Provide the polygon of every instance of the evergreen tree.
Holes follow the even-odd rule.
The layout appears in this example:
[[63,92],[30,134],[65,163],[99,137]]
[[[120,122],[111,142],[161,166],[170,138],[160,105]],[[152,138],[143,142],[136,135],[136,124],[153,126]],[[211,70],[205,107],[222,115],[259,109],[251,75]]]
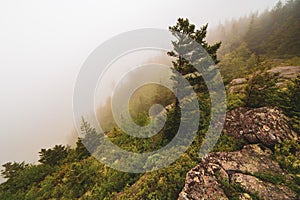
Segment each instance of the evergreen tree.
[[253,75],[253,76],[248,82],[248,84],[245,90],[246,94],[245,106],[254,108],[257,107],[269,106],[273,106],[277,105],[279,99],[278,96],[278,88],[277,84],[278,82],[279,74],[268,74],[270,73],[258,74],[257,73]]
[[23,162],[20,163],[14,162],[15,163],[9,162],[4,164],[1,166],[5,169],[1,170],[1,174],[3,177],[4,178],[9,179],[14,177],[20,173],[18,172],[20,172],[29,166]]
[[291,118],[290,122],[294,129],[300,133],[300,74],[299,76],[291,81],[288,85],[287,90],[282,93],[281,98],[281,104],[284,109],[286,114]]
[[[181,111],[186,109],[190,113],[189,117],[197,115],[198,110],[200,110],[201,120],[203,120],[198,128],[205,128],[200,125],[204,125],[205,118],[210,117],[206,114],[210,112],[210,105],[206,99],[209,98],[206,84],[211,84],[215,76],[217,69],[211,65],[216,64],[220,61],[217,58],[217,50],[221,47],[221,42],[216,43],[213,45],[209,45],[206,39],[208,24],[205,25],[198,29],[197,30],[195,25],[190,23],[188,19],[179,18],[176,25],[168,28],[177,41],[172,41],[173,46],[173,50],[167,53],[168,55],[174,57],[173,66],[174,75],[171,77],[174,82],[174,90],[177,98],[174,110],[171,115],[173,119],[170,121],[173,125],[171,129],[177,126],[179,122],[187,125],[186,129],[193,127],[190,120],[183,116]],[[189,92],[193,91],[200,97],[198,97],[205,106],[201,105],[199,106],[205,110],[193,107],[192,101],[199,101]],[[200,73],[196,68],[195,67],[203,69]],[[187,134],[195,130],[186,130]],[[186,79],[188,83],[184,82],[182,78]],[[205,83],[202,76],[206,77]],[[171,131],[174,135],[177,131]],[[169,140],[172,135],[168,134]],[[182,105],[178,105],[180,101]],[[168,129],[167,133],[170,133]]]
[[91,155],[89,151],[87,149],[83,143],[81,138],[78,138],[77,142],[76,143],[75,154],[76,152],[76,157],[78,160],[82,160],[90,156]]
[[81,127],[81,132],[83,135],[83,139],[82,137],[81,141],[84,145],[86,148],[91,154],[95,152],[100,145],[100,137],[97,132],[95,128],[92,127],[90,123],[83,118],[82,119],[82,123],[80,129]]
[[[202,67],[210,67],[205,65],[207,61],[206,59],[208,54],[216,65],[219,61],[217,58],[217,51],[221,45],[221,41],[213,45],[209,45],[206,40],[208,24],[204,25],[204,26],[197,30],[194,24],[190,24],[189,20],[185,19],[179,18],[176,25],[168,28],[171,32],[178,40],[172,42],[173,46],[173,50],[167,54],[177,59],[173,62],[173,66],[175,70],[184,76],[190,74],[191,76],[186,77],[192,86],[194,86],[200,83],[200,76],[198,72],[192,64],[198,63]],[[199,44],[199,46],[195,46],[195,42]],[[197,48],[201,45],[203,49]]]
[[55,145],[54,148],[50,149],[41,149],[40,153],[39,151],[40,157],[40,158],[38,161],[43,164],[47,164],[51,166],[55,166],[56,165],[61,164],[62,160],[66,158],[68,154],[68,150],[65,146],[61,145]]

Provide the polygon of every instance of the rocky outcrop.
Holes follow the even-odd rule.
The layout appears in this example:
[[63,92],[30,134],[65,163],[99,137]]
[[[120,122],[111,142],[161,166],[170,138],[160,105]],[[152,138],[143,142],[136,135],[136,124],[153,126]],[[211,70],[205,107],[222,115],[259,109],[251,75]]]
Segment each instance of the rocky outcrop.
[[240,92],[244,89],[247,83],[247,79],[245,78],[236,78],[238,79],[234,79],[229,83],[229,87],[228,91],[229,93]]
[[238,108],[228,112],[226,118],[224,126],[223,133],[229,135],[233,136],[238,139],[242,139],[251,144],[256,143],[260,143],[268,147],[271,147],[280,142],[287,139],[298,139],[297,135],[291,128],[288,123],[288,119],[279,109],[263,107],[261,108],[252,109],[248,108]]
[[[292,175],[288,174],[282,170],[278,163],[274,161],[273,153],[271,149],[280,142],[286,140],[294,139],[299,141],[299,136],[291,128],[288,123],[288,119],[278,108],[271,108],[264,107],[255,109],[245,108],[238,108],[228,112],[226,118],[223,133],[245,141],[249,145],[245,145],[242,150],[233,152],[219,152],[211,153],[202,159],[202,162],[188,172],[184,188],[179,196],[179,200],[234,199],[258,199],[273,200],[284,199],[288,200],[299,199],[295,191],[291,190],[286,183],[293,180]],[[280,178],[285,179],[280,181]]]
[[[240,151],[232,152],[225,152],[211,153],[197,166],[188,172],[184,188],[179,196],[179,200],[185,200],[228,199],[232,198],[245,199],[251,199],[254,197],[259,197],[262,199],[278,200],[289,199],[298,199],[296,193],[286,186],[281,184],[277,184],[259,179],[265,174],[277,176],[282,175],[288,179],[289,177],[280,167],[277,163],[270,158],[272,153],[270,149],[264,147],[257,144],[247,145]],[[237,192],[234,194],[232,188],[235,188]]]
[[300,74],[300,66],[279,66],[281,67],[276,67],[269,70],[267,72],[275,74],[275,73],[279,73],[279,77],[283,79],[287,79],[296,78],[298,74],[299,76]]
[[[229,135],[239,140],[243,140],[246,144],[242,150],[233,152],[221,152],[211,153],[201,160],[203,161],[187,173],[185,185],[179,196],[179,200],[238,199],[245,200],[250,199],[280,200],[279,199],[293,200],[300,199],[294,188],[292,190],[287,183],[295,182],[295,175],[287,174],[274,159],[273,151],[275,145],[285,140],[292,140],[299,141],[299,135],[293,131],[289,124],[289,120],[280,109],[263,107],[254,109],[246,108],[237,108],[228,112],[226,118],[222,134]],[[267,71],[269,74],[279,74],[278,86],[286,87],[287,81],[300,75],[300,66],[286,66],[273,68]],[[239,78],[231,81],[227,88],[228,93],[244,93],[247,82],[247,78]]]
[[[279,82],[276,84],[280,87],[282,87],[286,85],[287,81],[293,78],[296,78],[299,74],[300,76],[300,66],[278,66],[280,67],[276,67],[269,70],[267,72],[271,74],[279,74]],[[245,88],[247,84],[247,79],[245,78],[236,78],[231,81],[227,87],[228,89],[228,93],[243,93]]]

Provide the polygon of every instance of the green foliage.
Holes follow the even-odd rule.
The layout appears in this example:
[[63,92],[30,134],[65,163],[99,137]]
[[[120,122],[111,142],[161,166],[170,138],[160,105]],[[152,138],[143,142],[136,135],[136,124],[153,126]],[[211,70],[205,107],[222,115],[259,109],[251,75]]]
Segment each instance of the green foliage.
[[275,174],[268,172],[258,172],[260,173],[255,173],[254,176],[264,181],[272,183],[276,185],[280,184],[285,182],[285,177],[283,175],[279,174]]
[[76,152],[76,158],[79,160],[77,161],[82,160],[90,156],[91,155],[89,151],[87,149],[83,143],[81,138],[78,138],[77,142],[76,143],[75,154]]
[[299,0],[289,1],[285,5],[279,4],[274,8],[270,11],[267,11],[260,16],[252,16],[248,31],[245,37],[247,42],[251,48],[251,50],[259,54],[266,53],[274,55],[299,55],[299,42],[297,39],[300,33],[299,12],[300,4]]
[[3,177],[4,178],[9,179],[14,177],[18,175],[20,172],[28,167],[28,164],[26,164],[23,162],[20,163],[14,162],[15,163],[9,162],[4,164],[1,166],[5,169],[1,170],[1,174]]
[[38,161],[43,164],[47,164],[51,166],[54,166],[62,163],[62,161],[66,158],[68,154],[68,150],[65,146],[61,145],[55,145],[55,147],[51,149],[41,149],[40,153],[39,151],[40,157],[40,158]]
[[228,182],[230,181],[227,179],[223,179],[220,177],[218,177],[218,179],[221,185],[223,190],[227,197],[231,200],[239,200],[241,194],[245,193],[249,194],[252,199],[255,200],[261,200],[261,199],[258,195],[258,194],[251,193],[243,188],[240,184],[232,182]]
[[220,64],[221,73],[227,84],[229,80],[253,73],[254,70],[262,70],[266,67],[271,67],[271,65],[259,65],[267,58],[273,61],[272,57],[278,59],[278,58],[287,59],[284,66],[299,66],[300,44],[298,38],[300,34],[300,23],[299,16],[300,0],[291,0],[280,6],[277,6],[270,10],[266,10],[262,13],[258,14],[257,12],[252,14],[228,21],[214,29],[208,34],[210,42],[222,41],[222,45],[219,52]]
[[254,70],[257,64],[257,56],[249,50],[248,45],[244,42],[242,42],[240,46],[239,46],[234,50],[229,52],[222,56],[222,61],[221,59],[220,65],[221,73],[224,74],[225,82],[229,81],[235,78],[241,77],[246,75],[250,72]]
[[217,143],[214,147],[213,151],[216,152],[230,152],[234,151],[239,150],[242,148],[245,143],[244,141],[238,140],[235,138],[234,137],[222,134],[219,139]]
[[286,60],[286,65],[289,66],[300,66],[300,57],[295,56],[295,57],[290,58]]
[[287,178],[286,176],[280,174],[276,174],[268,172],[256,172],[258,173],[250,174],[250,175],[254,176],[265,182],[269,182],[276,185],[284,185],[288,187],[299,195],[300,195],[300,184],[299,179],[300,181],[299,175],[291,175],[291,178]]
[[141,126],[145,126],[149,124],[150,122],[150,118],[146,112],[139,112],[135,118],[134,117],[134,121],[137,125]]
[[287,185],[291,190],[295,191],[299,198],[300,194],[300,183],[299,178],[300,180],[299,176],[295,176],[294,181],[290,182],[286,182],[285,185]]
[[[20,191],[18,193],[14,193],[7,191],[5,192],[0,192],[0,199],[9,200],[15,200],[24,199],[25,195],[25,193]],[[5,189],[0,188],[2,191]]]
[[270,10],[266,10],[262,13],[253,13],[247,16],[242,17],[238,19],[234,19],[230,22],[226,22],[225,24],[220,24],[216,29],[212,31],[210,38],[211,41],[217,41],[221,40],[223,43],[221,50],[222,55],[235,49],[241,44],[245,42],[251,51],[257,55],[266,54],[279,57],[288,56],[299,56],[299,42],[298,37],[300,34],[299,10],[300,6],[300,0],[292,0],[280,6],[279,4]]
[[169,141],[174,137],[178,130],[180,122],[181,113],[179,107],[175,106],[177,107],[173,106],[169,111],[167,115],[168,115],[168,119],[164,127],[163,134],[163,138]]
[[238,107],[243,107],[245,104],[245,94],[241,93],[231,93],[227,95],[227,109],[230,110],[231,110]]
[[[216,43],[213,45],[209,45],[206,40],[207,30],[208,26],[207,24],[203,26],[197,30],[195,25],[190,23],[188,19],[179,18],[176,25],[169,28],[170,32],[179,40],[172,42],[173,46],[173,51],[168,52],[168,55],[177,59],[173,63],[174,70],[178,72],[182,75],[189,75],[186,78],[196,92],[204,92],[199,90],[199,86],[204,84],[203,80],[193,65],[196,64],[202,67],[206,70],[210,67],[209,63],[206,63],[208,58],[203,51],[204,50],[206,51],[215,64],[219,62],[217,58],[217,50],[220,48],[221,44],[220,42]],[[185,94],[186,92],[185,87],[180,85],[179,77],[175,76],[172,77],[175,82],[175,86],[178,94]],[[200,48],[195,48],[195,42],[202,46],[203,50]],[[207,92],[206,86],[204,91]],[[185,97],[188,95],[182,95]],[[198,87],[194,86],[198,85]]]
[[[199,129],[202,130],[207,128],[209,124],[210,106],[210,98],[206,84],[212,85],[216,74],[216,69],[211,67],[211,59],[215,64],[219,62],[217,58],[217,52],[221,45],[220,41],[210,46],[206,40],[208,24],[205,25],[198,29],[188,19],[178,18],[176,25],[169,27],[169,29],[172,34],[177,40],[172,42],[173,46],[173,50],[167,53],[168,55],[175,58],[173,62],[173,71],[179,73],[180,75],[174,73],[172,77],[174,84],[174,90],[176,93],[177,97],[174,110],[171,113],[171,126],[168,126],[165,132],[169,141],[177,131],[173,129],[178,128],[179,123],[185,124],[186,132],[193,131],[195,130],[188,130],[188,128],[193,126],[192,121],[184,117],[180,121],[182,109],[189,109],[193,106],[191,102],[195,101],[199,101],[200,119],[200,124]],[[197,99],[188,92],[193,89],[198,95]],[[201,76],[195,67],[203,68],[202,74]],[[186,84],[181,81],[183,75],[189,84]],[[196,116],[193,114],[196,114],[195,109],[190,111],[191,116]],[[204,83],[202,75],[207,77]],[[202,46],[202,48],[198,48],[195,43]]]
[[177,199],[180,192],[184,185],[186,173],[196,164],[187,154],[183,154],[180,159],[173,164],[163,169],[144,174],[132,187],[130,187],[120,194],[121,195],[116,196],[116,199],[163,199],[161,200],[168,199]]
[[48,176],[40,182],[40,184],[33,187],[27,192],[26,197],[28,199],[75,199],[79,198],[88,199],[103,199],[108,196],[116,192],[120,192],[127,184],[129,185],[136,181],[139,175],[132,174],[120,172],[103,165],[93,158],[91,157],[86,159],[79,162],[74,162],[66,164],[60,167],[60,169]]
[[275,159],[277,160],[281,167],[291,173],[298,174],[300,174],[300,144],[295,140],[285,140],[285,141],[275,146],[275,151],[274,156],[275,154]]
[[300,76],[297,77],[289,82],[286,90],[281,93],[281,104],[287,115],[291,118],[290,122],[294,129],[300,133]]
[[[36,186],[48,175],[52,173],[55,169],[56,168],[53,168],[48,165],[30,165],[17,174],[19,175],[10,178],[4,183],[1,186],[1,190],[8,194],[12,194],[17,193],[25,195],[28,190],[32,187]],[[24,197],[20,199],[24,199]]]
[[175,119],[171,113],[168,113],[168,116],[166,124],[164,128],[160,132],[156,134],[152,137],[146,138],[139,138],[131,136],[125,133],[120,129],[116,128],[106,134],[107,137],[116,145],[126,150],[138,153],[154,151],[157,150],[163,146],[168,143],[169,139],[172,139],[177,131],[176,125],[172,124],[173,123]]
[[[102,133],[97,133],[94,127],[90,126],[92,125],[82,117],[82,123],[80,129],[81,127],[81,133],[83,136],[80,142],[82,142],[86,148],[90,153],[94,153],[100,145],[100,139],[99,134],[104,134]],[[83,156],[84,158],[84,155],[88,154],[82,145],[78,150],[82,150]]]
[[277,104],[278,100],[277,91],[278,91],[278,87],[276,84],[278,81],[279,74],[273,74],[265,73],[263,74],[254,74],[252,78],[249,80],[245,90],[246,94],[245,102],[245,106],[254,108],[258,107],[269,106],[273,106]]

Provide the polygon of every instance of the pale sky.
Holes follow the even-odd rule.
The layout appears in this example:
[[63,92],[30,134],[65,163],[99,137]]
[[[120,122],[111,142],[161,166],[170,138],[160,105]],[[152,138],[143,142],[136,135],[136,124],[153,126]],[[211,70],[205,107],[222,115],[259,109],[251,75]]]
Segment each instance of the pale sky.
[[72,95],[74,83],[81,66],[90,53],[100,44],[111,37],[126,31],[141,28],[166,28],[175,24],[178,17],[187,17],[192,22],[200,26],[208,22],[211,27],[216,25],[228,19],[237,18],[253,11],[262,11],[275,5],[278,0],[187,0],[183,1],[169,0],[153,0],[149,1],[135,0],[109,0],[103,1],[95,0],[0,0],[0,110],[1,114],[0,119],[1,123],[0,136],[0,164],[9,161],[17,161],[36,162],[38,157],[38,151],[42,148],[47,148],[57,144],[66,144],[73,127],[72,104]]

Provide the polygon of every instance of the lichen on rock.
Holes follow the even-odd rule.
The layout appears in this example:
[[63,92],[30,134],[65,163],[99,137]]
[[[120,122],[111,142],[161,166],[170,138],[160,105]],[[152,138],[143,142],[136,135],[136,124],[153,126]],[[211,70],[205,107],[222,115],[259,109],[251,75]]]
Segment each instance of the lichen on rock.
[[281,169],[277,162],[271,159],[271,150],[267,148],[263,148],[256,144],[246,145],[242,150],[233,152],[221,152],[211,153],[199,164],[194,168],[188,172],[184,188],[179,196],[179,200],[187,200],[194,199],[192,200],[219,199],[229,199],[229,196],[234,194],[228,195],[228,191],[226,191],[226,186],[223,185],[224,181],[233,186],[238,184],[241,188],[238,190],[236,195],[241,199],[251,199],[251,196],[257,196],[263,199],[269,199],[273,200],[284,199],[297,199],[297,194],[288,187],[282,184],[276,184],[259,179],[259,174],[264,173],[285,176],[285,172]]
[[290,188],[287,183],[294,180],[293,176],[285,171],[281,167],[274,158],[273,147],[283,141],[290,140],[299,141],[299,136],[289,127],[288,118],[279,109],[263,107],[254,109],[246,108],[237,108],[227,113],[226,121],[223,130],[223,134],[232,136],[238,139],[244,140],[247,144],[241,150],[230,152],[214,152],[209,154],[202,158],[202,162],[192,169],[187,173],[185,185],[179,196],[179,200],[232,199],[265,199],[276,200],[280,199],[293,200],[299,199],[299,194]]

